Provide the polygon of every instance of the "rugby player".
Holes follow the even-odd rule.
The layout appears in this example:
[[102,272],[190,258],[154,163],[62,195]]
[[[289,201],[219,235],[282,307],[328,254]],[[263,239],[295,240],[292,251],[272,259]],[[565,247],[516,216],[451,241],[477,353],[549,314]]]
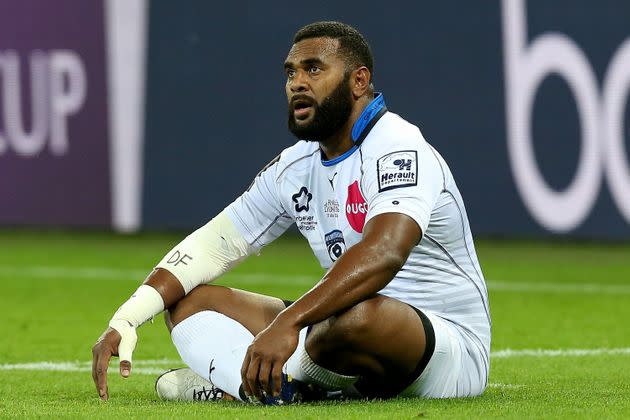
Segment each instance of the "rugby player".
[[[93,348],[93,378],[100,398],[108,399],[106,372],[111,357],[119,355],[121,376],[129,377],[137,327],[166,309],[166,322],[177,350],[190,369],[172,370],[157,380],[159,396],[172,399],[193,399],[201,388],[211,390],[208,400],[222,397],[278,403],[292,401],[299,392],[298,383],[324,390],[344,390],[358,396],[386,398],[398,395],[439,398],[473,396],[482,393],[487,385],[491,328],[486,285],[476,254],[462,197],[445,160],[423,137],[418,128],[386,108],[384,95],[373,90],[373,59],[367,42],[357,30],[340,22],[317,22],[299,29],[285,61],[289,129],[300,141],[283,151],[256,176],[250,188],[204,226],[189,235],[163,258],[131,298],[120,307]],[[319,283],[294,302],[234,289],[207,284],[281,235],[294,222],[326,272]],[[400,68],[400,78],[413,82],[412,69]]]

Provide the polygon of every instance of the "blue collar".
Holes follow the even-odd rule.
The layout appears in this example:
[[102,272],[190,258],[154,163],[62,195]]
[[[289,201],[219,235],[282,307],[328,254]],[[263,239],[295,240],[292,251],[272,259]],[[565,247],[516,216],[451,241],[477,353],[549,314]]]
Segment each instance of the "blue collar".
[[374,99],[368,104],[359,117],[353,126],[352,132],[352,136],[353,142],[357,142],[361,135],[368,125],[373,118],[378,114],[381,109],[385,107],[384,97],[382,93],[376,93]]
[[354,124],[351,133],[354,144],[350,149],[341,155],[331,160],[325,160],[322,151],[321,155],[322,157],[321,161],[324,166],[332,166],[344,160],[355,152],[379,119],[387,110],[382,93],[376,93],[374,99],[368,104]]

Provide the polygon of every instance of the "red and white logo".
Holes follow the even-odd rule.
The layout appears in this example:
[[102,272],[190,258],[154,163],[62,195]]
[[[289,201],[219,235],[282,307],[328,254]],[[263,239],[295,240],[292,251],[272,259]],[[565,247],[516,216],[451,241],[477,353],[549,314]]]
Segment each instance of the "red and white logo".
[[359,188],[358,181],[354,182],[348,186],[348,194],[346,204],[346,216],[351,227],[357,232],[362,233],[368,208],[367,204]]

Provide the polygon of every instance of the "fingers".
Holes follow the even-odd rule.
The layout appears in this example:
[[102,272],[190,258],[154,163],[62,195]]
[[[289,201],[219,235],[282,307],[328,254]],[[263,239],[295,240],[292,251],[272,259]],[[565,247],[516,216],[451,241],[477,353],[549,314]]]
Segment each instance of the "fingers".
[[263,392],[267,395],[272,395],[271,390],[270,376],[273,362],[265,360],[263,360],[260,364],[259,372],[258,373],[257,382],[259,390],[258,392],[262,394]]
[[248,350],[241,371],[243,390],[246,395],[255,397],[257,399],[261,399],[266,395],[275,397],[280,394],[282,375],[282,364],[274,363],[274,359],[267,359],[259,357],[251,357]]
[[282,383],[282,373],[283,363],[279,363],[275,362],[271,373],[271,377],[272,387],[271,392],[274,397],[278,397],[280,395]]
[[249,391],[246,390],[246,394],[253,396],[257,399],[260,399],[262,396],[258,384],[258,374],[260,366],[260,358],[254,358],[249,360],[250,362],[247,371],[245,375],[245,382],[247,385],[246,389],[249,389]]
[[129,377],[131,371],[132,363],[132,354],[136,344],[137,340],[137,336],[134,334],[130,336],[126,334],[121,336],[122,338],[118,350],[120,362],[120,373],[123,378]]
[[97,344],[97,345],[93,351],[93,358],[92,375],[99,397],[103,400],[108,400],[107,372],[107,368],[112,355],[111,352]]
[[242,383],[243,391],[248,397],[252,395],[252,392],[248,382],[246,378],[247,378],[247,374],[249,367],[250,359],[250,353],[249,348],[245,356],[241,369],[241,379]]
[[122,324],[114,323],[115,328],[119,333],[121,337],[118,347],[118,351],[120,362],[120,373],[123,378],[129,377],[132,365],[132,355],[137,343],[137,336],[135,328],[133,328],[123,323]]
[[126,360],[121,360],[120,363],[120,375],[124,378],[125,378],[129,377],[131,370],[131,362]]

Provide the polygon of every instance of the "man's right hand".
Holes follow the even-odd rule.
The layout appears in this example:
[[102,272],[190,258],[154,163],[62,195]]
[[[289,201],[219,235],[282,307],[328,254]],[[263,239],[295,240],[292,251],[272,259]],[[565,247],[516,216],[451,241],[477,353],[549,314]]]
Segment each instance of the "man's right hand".
[[[93,357],[92,374],[97,391],[102,400],[107,400],[109,396],[107,384],[107,370],[111,356],[119,356],[120,362],[120,374],[124,379],[130,375],[132,363],[132,354],[135,348],[137,341],[136,327],[156,314],[179,301],[185,294],[183,287],[177,278],[167,270],[159,268],[152,271],[143,284],[150,287],[141,292],[146,300],[147,290],[154,289],[149,295],[155,294],[156,290],[159,295],[159,302],[154,298],[149,300],[154,302],[149,304],[149,308],[140,309],[140,315],[135,311],[129,316],[129,307],[126,308],[126,315],[122,315],[117,311],[113,319],[109,322],[109,326],[97,341],[92,350]],[[131,298],[120,307],[119,311],[128,306],[141,290],[142,285]],[[141,305],[147,306],[147,301],[140,301]],[[136,324],[132,324],[128,319],[135,320]],[[140,304],[134,301],[133,305]]]
[[93,358],[92,371],[92,375],[99,397],[103,400],[108,400],[107,371],[110,360],[112,356],[118,356],[121,352],[120,373],[122,377],[126,378],[130,375],[131,367],[131,355],[135,347],[137,339],[135,328],[122,326],[121,325],[122,335],[115,329],[110,327],[106,329],[96,342],[92,349]]

